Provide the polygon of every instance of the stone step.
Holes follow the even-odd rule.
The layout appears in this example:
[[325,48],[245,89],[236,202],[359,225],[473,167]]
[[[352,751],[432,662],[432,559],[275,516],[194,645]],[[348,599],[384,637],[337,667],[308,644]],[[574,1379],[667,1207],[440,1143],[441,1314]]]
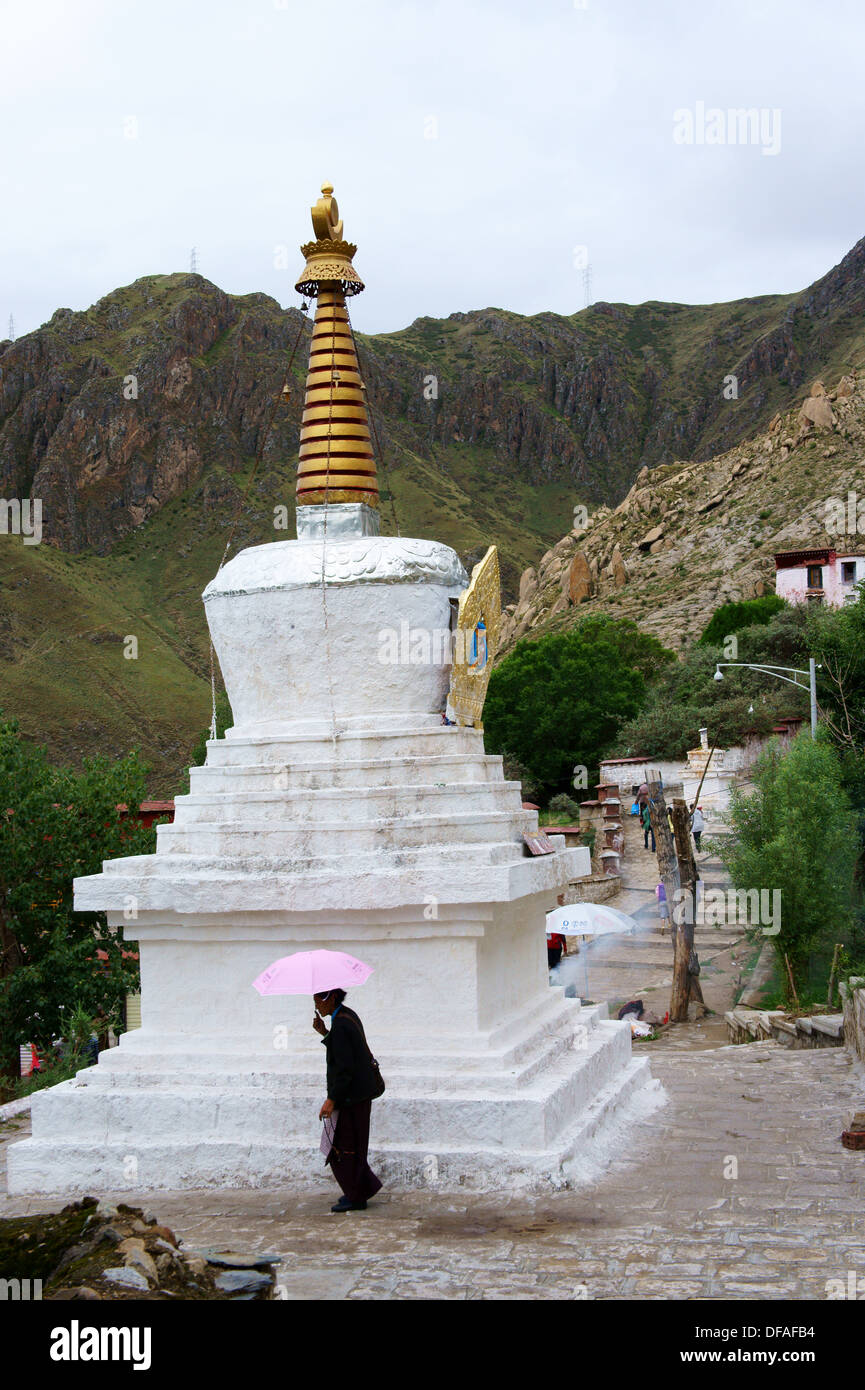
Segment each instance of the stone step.
[[[630,1059],[630,1029],[618,1023],[603,1022],[589,1032],[586,1046],[564,1053],[553,1049],[542,1068],[480,1081],[475,1073],[416,1069],[411,1075],[381,1064],[388,1084],[387,1101],[375,1109],[376,1141],[419,1143],[442,1126],[452,1143],[540,1149],[548,1146],[604,1086],[611,1084]],[[40,1094],[32,1106],[34,1141],[59,1142],[73,1134],[110,1134],[112,1143],[125,1143],[126,1152],[139,1155],[138,1186],[149,1187],[145,1152],[149,1135],[182,1136],[188,1145],[245,1140],[247,1146],[309,1131],[312,1150],[320,1132],[316,1118],[322,1084],[322,1069],[307,1080],[284,1077],[282,1087],[244,1086],[226,1077],[224,1087],[202,1087],[180,1078],[151,1087],[130,1085],[107,1089],[70,1081],[53,1088],[49,1102]]]
[[281,763],[277,760],[196,767],[190,768],[190,787],[192,792],[205,794],[242,792],[248,790],[269,790],[275,787],[293,790],[316,790],[326,788],[357,788],[414,785],[419,782],[428,785],[502,784],[502,757],[472,754],[430,755],[411,757],[375,757]]
[[[286,1085],[294,1078],[320,1077],[319,1043],[298,1047],[296,1030],[288,1031],[293,1047],[274,1049],[271,1031],[245,1036],[154,1032],[145,1025],[122,1036],[119,1046],[101,1052],[97,1066],[80,1070],[76,1079],[88,1086],[127,1086],[146,1076],[157,1082],[169,1079],[196,1085],[217,1084],[219,1077],[230,1076],[247,1085]],[[605,1005],[588,1006],[566,997],[560,987],[546,989],[514,1019],[507,1020],[488,1033],[424,1037],[422,1046],[405,1038],[404,1030],[394,1032],[375,1025],[375,1052],[387,1070],[410,1076],[433,1067],[441,1076],[457,1076],[469,1073],[515,1075],[552,1049],[556,1054],[573,1046],[578,1051],[590,1031],[609,1019]]]
[[[431,1091],[460,1094],[468,1090],[506,1096],[533,1084],[547,1072],[566,1049],[585,1054],[605,1047],[606,1033],[599,1031],[591,1011],[574,1008],[574,1019],[557,1023],[554,1028],[536,1028],[519,1046],[502,1054],[464,1053],[406,1057],[398,1052],[390,1056],[377,1040],[375,1048],[390,1094],[424,1094]],[[239,1089],[264,1096],[282,1111],[293,1101],[302,1106],[322,1091],[324,1060],[304,1055],[288,1059],[294,1064],[290,1070],[265,1070],[260,1064],[254,1069],[232,1057],[184,1056],[181,1066],[175,1053],[150,1056],[144,1053],[126,1059],[126,1067],[108,1067],[103,1063],[78,1074],[75,1097],[87,1092],[86,1104],[92,1104],[94,1095],[131,1094],[157,1089],[197,1096],[211,1094],[214,1089],[227,1095]],[[54,1106],[51,1120],[60,1134],[67,1121]],[[68,1107],[77,1106],[77,1099],[72,1099]]]
[[746,1008],[740,1006],[724,1014],[731,1042],[736,1043],[772,1039],[786,1047],[797,1049],[844,1045],[843,1014],[812,1015],[796,1017],[786,1016],[782,1010],[765,1010]]
[[272,821],[247,817],[237,823],[202,822],[186,825],[162,825],[157,827],[157,853],[162,854],[186,854],[256,858],[274,855],[310,858],[319,853],[326,841],[342,852],[402,850],[427,846],[501,841],[519,844],[523,833],[537,830],[537,812],[494,812],[482,813],[406,816],[400,819],[380,818],[364,822],[320,818],[315,823],[274,825]]
[[[157,882],[181,882],[186,886],[202,876],[209,879],[219,876],[233,882],[248,874],[261,875],[263,863],[269,875],[283,879],[301,875],[312,888],[318,878],[329,881],[335,875],[342,879],[358,874],[423,871],[438,869],[445,863],[453,873],[470,872],[479,867],[529,863],[522,841],[499,839],[468,843],[436,843],[389,849],[382,844],[369,848],[354,849],[349,853],[335,845],[332,853],[321,853],[322,843],[316,843],[316,852],[300,855],[292,848],[271,849],[264,858],[257,850],[254,839],[245,845],[243,853],[229,855],[212,853],[205,846],[195,851],[174,852],[167,846],[157,846],[156,867],[152,856],[135,856],[105,862],[102,875],[93,877],[103,883],[115,879],[141,886],[141,874]],[[76,902],[82,884],[90,883],[90,879],[77,879]],[[97,910],[88,906],[75,910]]]
[[207,743],[207,766],[211,768],[241,765],[283,764],[300,758],[305,763],[341,764],[345,760],[414,758],[430,756],[467,757],[485,757],[483,734],[478,730],[415,720],[404,725],[384,724],[379,728],[341,731],[336,740],[319,734],[290,734],[255,738],[230,736]]
[[231,825],[260,820],[275,829],[283,826],[344,819],[347,811],[353,824],[411,817],[443,817],[490,812],[521,814],[522,803],[519,782],[501,782],[454,785],[418,784],[406,786],[367,786],[348,796],[343,788],[237,791],[208,794],[193,793],[175,798],[175,827],[187,827],[201,823]]

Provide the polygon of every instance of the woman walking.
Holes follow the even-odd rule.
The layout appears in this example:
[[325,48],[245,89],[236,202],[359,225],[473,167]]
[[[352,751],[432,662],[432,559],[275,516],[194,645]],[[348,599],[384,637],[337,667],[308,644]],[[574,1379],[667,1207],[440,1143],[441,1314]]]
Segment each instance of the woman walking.
[[[316,1011],[312,1026],[322,1037],[327,1056],[327,1097],[318,1115],[332,1130],[332,1143],[326,1158],[343,1195],[330,1210],[339,1213],[366,1209],[367,1201],[381,1189],[382,1183],[369,1167],[368,1154],[371,1101],[383,1093],[384,1086],[378,1066],[370,1052],[360,1018],[344,1004],[346,993],[341,988],[313,995]],[[326,1029],[324,1018],[330,1016],[331,1030]]]

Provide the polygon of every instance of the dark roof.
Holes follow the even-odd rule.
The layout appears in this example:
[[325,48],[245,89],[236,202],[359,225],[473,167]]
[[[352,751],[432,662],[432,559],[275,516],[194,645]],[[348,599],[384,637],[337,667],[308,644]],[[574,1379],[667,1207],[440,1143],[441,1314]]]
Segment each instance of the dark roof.
[[836,558],[836,551],[832,548],[824,548],[822,549],[803,549],[786,552],[777,552],[774,557],[776,570],[808,564],[829,564]]

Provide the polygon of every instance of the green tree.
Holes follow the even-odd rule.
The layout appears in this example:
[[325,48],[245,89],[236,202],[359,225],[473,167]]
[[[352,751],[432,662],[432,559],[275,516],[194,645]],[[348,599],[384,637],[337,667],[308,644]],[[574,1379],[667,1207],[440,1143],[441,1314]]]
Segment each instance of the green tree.
[[23,739],[15,722],[0,718],[0,1076],[17,1077],[19,1045],[29,1041],[44,1049],[66,1032],[76,1006],[94,1016],[101,1010],[115,1022],[126,991],[137,989],[138,969],[134,943],[121,942],[102,914],[73,912],[73,878],[100,872],[103,859],[151,852],[155,846],[155,829],[121,818],[117,805],[138,806],[145,797],[146,770],[135,752],[117,762],[102,756],[86,761],[81,772],[49,765],[46,750]]
[[844,791],[839,757],[824,733],[814,741],[807,730],[800,732],[785,755],[775,740],[758,760],[753,773],[754,792],[750,795],[735,787],[731,793],[729,819],[732,833],[718,848],[736,889],[781,891],[781,931],[769,937],[777,956],[788,999],[792,1002],[784,957],[788,957],[799,994],[809,985],[809,967],[831,942],[850,943],[854,927],[852,911],[855,867],[858,854],[856,818]]
[[[838,747],[861,754],[865,745],[865,603],[860,599],[837,610],[818,606],[809,606],[805,635],[809,650],[821,666],[818,675],[818,697],[821,715]],[[860,596],[865,586],[859,585]]]
[[752,626],[768,624],[774,615],[786,606],[785,601],[778,595],[772,594],[749,600],[728,603],[721,606],[716,610],[699,639],[699,645],[721,646],[726,637]]
[[[699,728],[706,726],[712,741],[717,737],[721,747],[740,744],[749,731],[767,735],[780,717],[808,714],[808,695],[761,672],[728,668],[721,683],[713,680],[716,663],[728,659],[720,646],[696,644],[688,649],[682,660],[663,668],[650,688],[647,703],[635,717],[623,725],[616,736],[614,751],[622,756],[639,755],[662,758],[682,758],[697,742]],[[767,624],[752,625],[739,631],[737,661],[797,667],[807,666],[806,610],[785,605]]]
[[525,767],[545,793],[571,789],[574,765],[581,764],[594,773],[606,747],[622,720],[633,716],[645,697],[646,680],[675,658],[656,639],[643,633],[631,622],[591,614],[568,631],[522,641],[492,672],[484,713],[485,741],[489,751],[502,753]]

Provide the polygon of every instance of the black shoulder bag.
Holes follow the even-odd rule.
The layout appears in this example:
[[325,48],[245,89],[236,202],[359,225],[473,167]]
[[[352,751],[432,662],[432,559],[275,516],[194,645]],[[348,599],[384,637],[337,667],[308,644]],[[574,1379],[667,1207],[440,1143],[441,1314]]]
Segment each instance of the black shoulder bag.
[[347,1012],[343,1012],[343,1017],[357,1028],[363,1040],[373,1072],[375,1088],[370,1099],[380,1098],[384,1094],[386,1087],[377,1059],[372,1054],[365,1036],[363,1028],[359,1021]]

